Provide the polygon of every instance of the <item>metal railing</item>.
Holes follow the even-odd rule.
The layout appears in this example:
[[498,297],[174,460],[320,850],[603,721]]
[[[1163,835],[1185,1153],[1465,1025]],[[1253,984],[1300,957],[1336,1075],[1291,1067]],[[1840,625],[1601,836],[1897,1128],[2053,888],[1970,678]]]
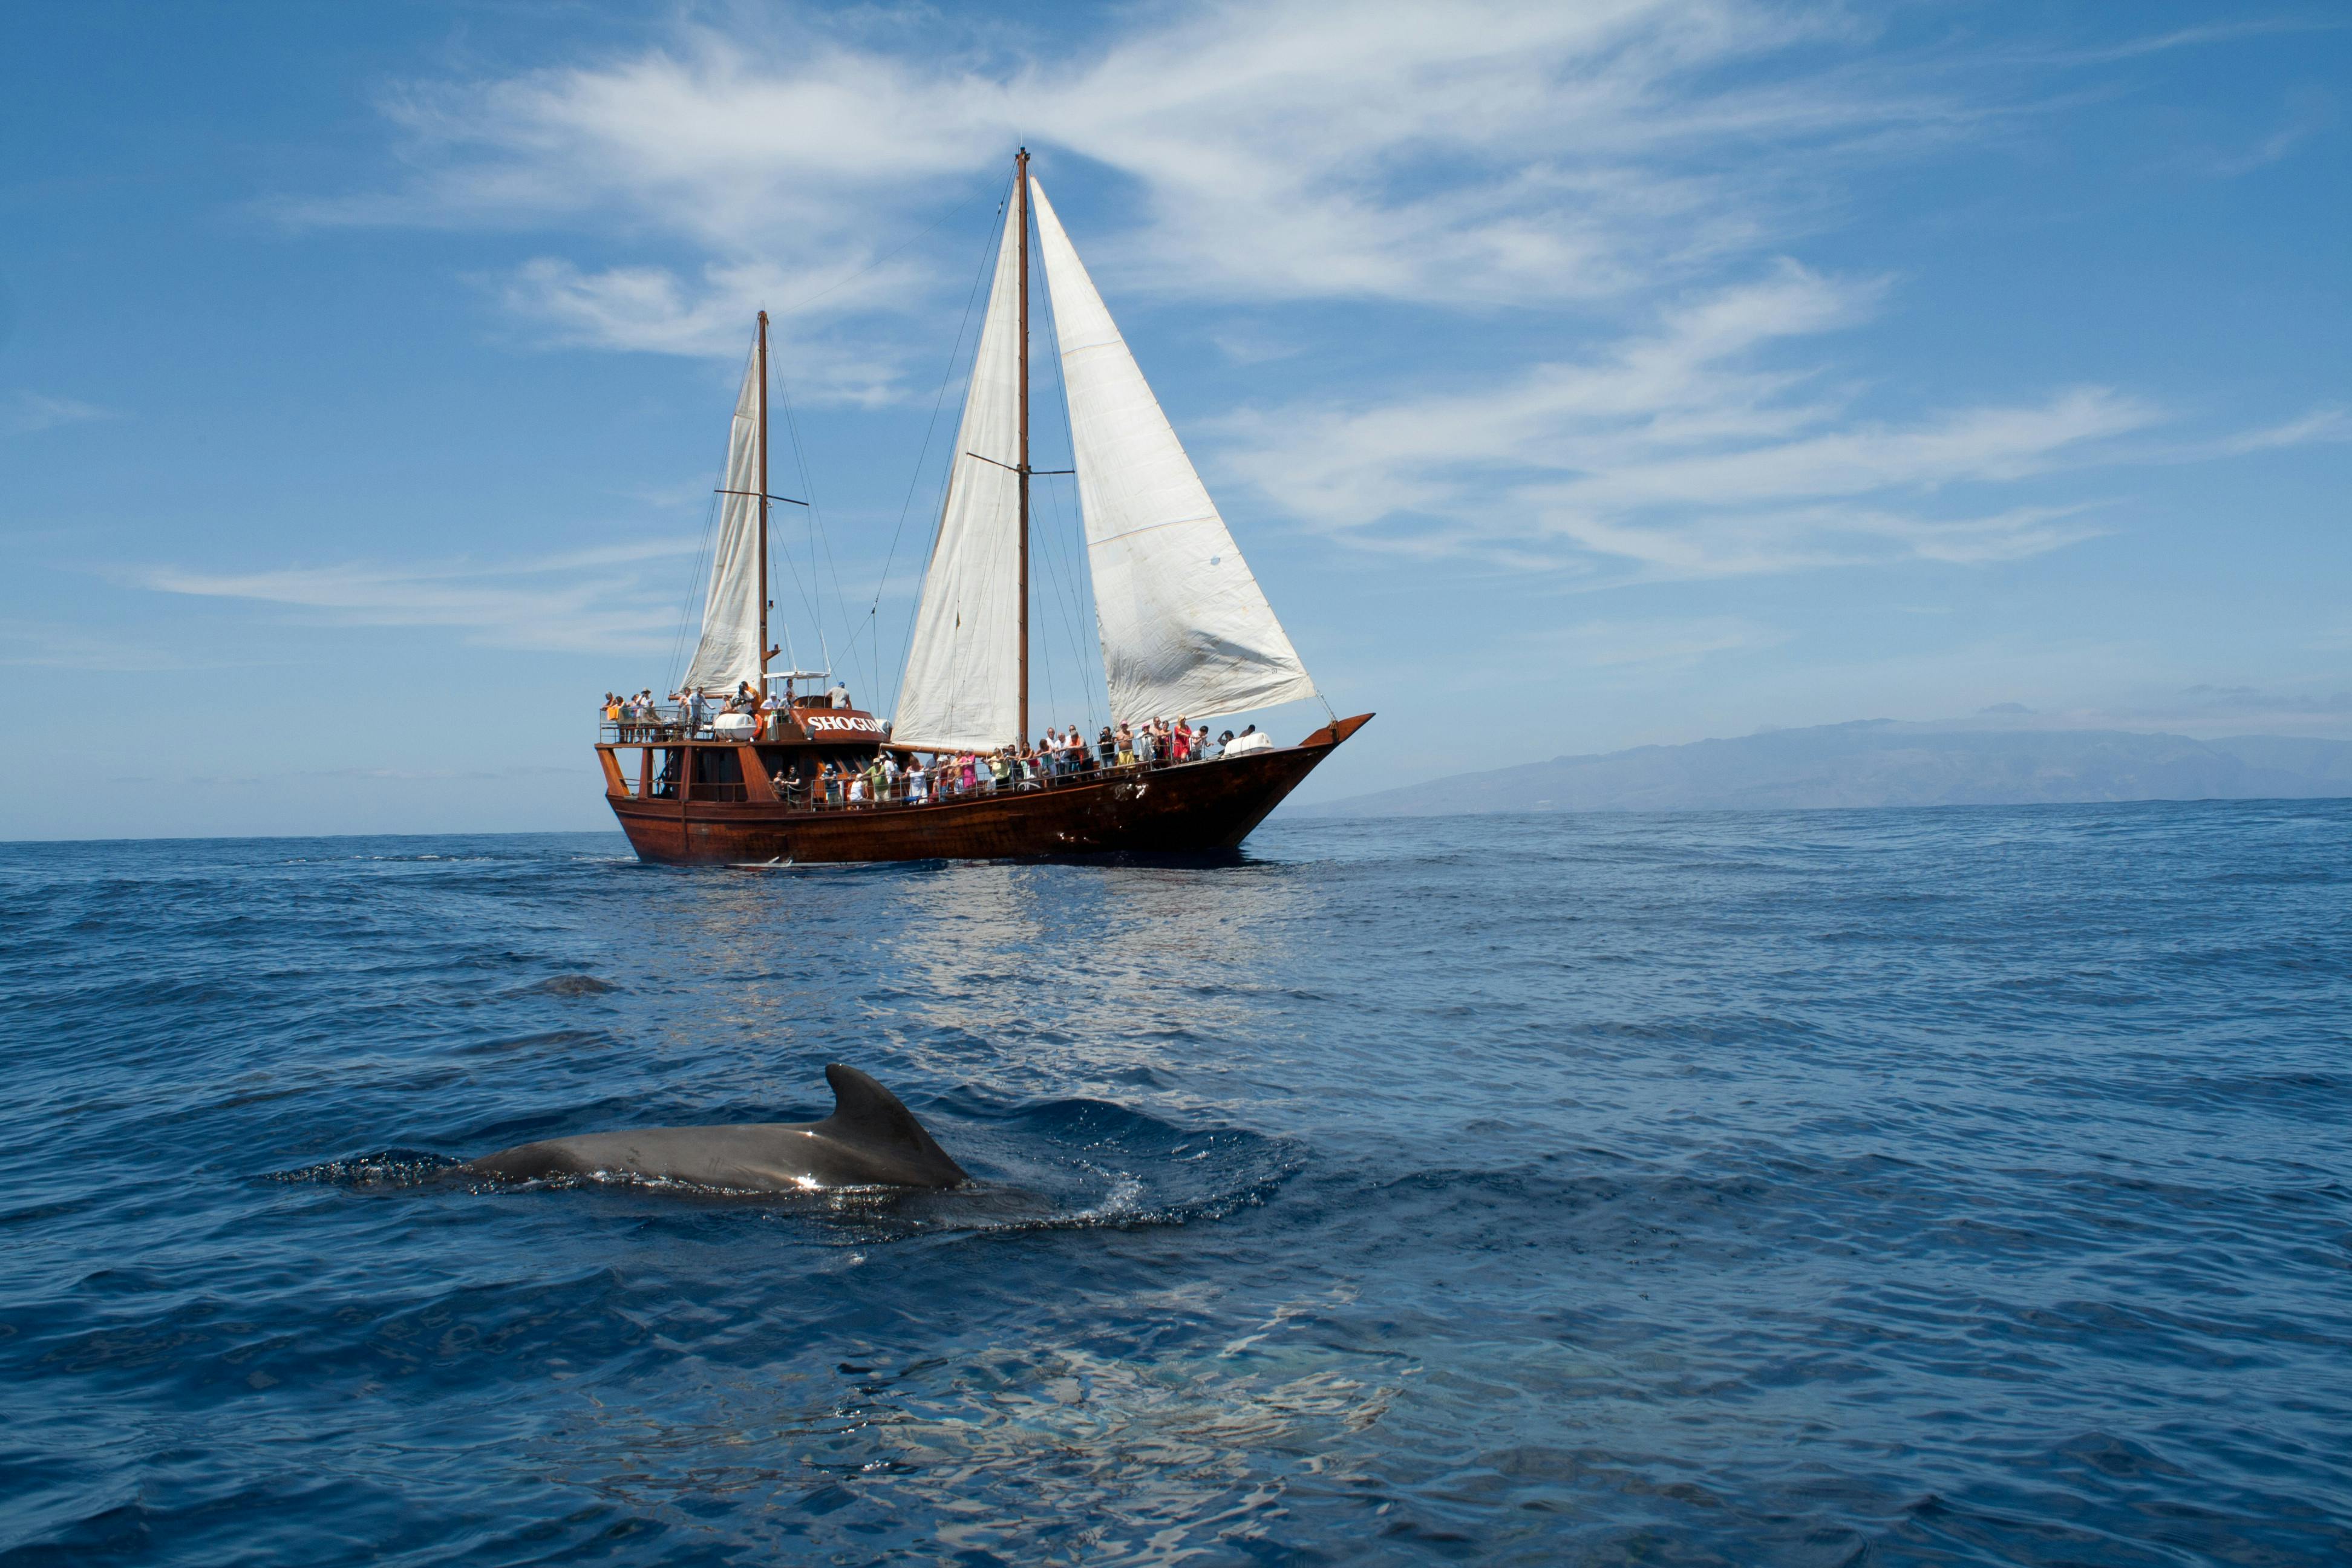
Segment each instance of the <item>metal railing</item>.
[[[993,798],[1041,793],[1129,778],[1216,760],[1202,755],[1176,762],[1115,763],[1107,767],[1090,760],[1076,770],[983,783],[977,779],[969,790],[955,783],[933,782],[919,795],[910,794],[911,784],[905,777],[885,784],[882,795],[848,799],[846,779],[838,775],[813,783],[790,781],[777,791],[778,797],[790,810],[812,812],[869,811],[919,805],[971,803]],[[696,785],[695,798],[705,798],[705,785]]]
[[[849,774],[835,774],[808,781],[783,774],[770,781],[776,799],[791,811],[814,813],[863,811],[969,802],[1079,786],[1220,760],[1216,755],[1192,755],[1181,760],[1139,760],[1106,763],[1089,752],[1082,758],[1045,765],[1034,757],[1000,783],[982,761],[972,784],[965,788],[958,778],[930,778],[920,794],[914,794],[912,781],[906,773],[884,784],[880,793],[848,798]],[[708,720],[697,726],[683,704],[665,709],[656,703],[652,709],[600,722],[599,740],[613,744],[661,746],[714,738]],[[695,802],[741,803],[752,798],[748,782],[694,781],[688,790],[681,778],[655,775],[649,783],[630,772],[623,775],[626,793],[633,799],[676,800],[683,790]]]
[[607,743],[632,744],[677,743],[691,740],[711,738],[710,721],[720,710],[709,708],[700,724],[696,723],[685,704],[664,707],[656,703],[650,708],[633,711],[625,708],[619,719],[604,717],[604,710],[599,709],[599,742]]

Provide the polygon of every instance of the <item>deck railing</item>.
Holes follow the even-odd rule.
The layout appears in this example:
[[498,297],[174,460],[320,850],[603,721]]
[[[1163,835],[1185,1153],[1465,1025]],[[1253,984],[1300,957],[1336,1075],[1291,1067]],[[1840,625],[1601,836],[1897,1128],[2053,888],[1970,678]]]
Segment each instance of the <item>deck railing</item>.
[[[790,809],[812,811],[859,811],[971,801],[1080,786],[1114,779],[1129,778],[1216,760],[1202,755],[1176,762],[1115,763],[1106,767],[1091,760],[1075,770],[1006,780],[1003,783],[976,781],[971,789],[934,783],[919,796],[909,796],[909,782],[904,778],[886,785],[881,797],[849,800],[845,793],[847,781],[837,777],[822,781],[822,787],[808,785],[779,791],[779,797]],[[696,785],[695,795],[702,799],[707,786]]]
[[[1032,759],[1026,777],[1017,773],[999,784],[983,765],[972,787],[934,779],[919,796],[911,794],[911,781],[905,776],[886,784],[880,796],[847,799],[847,777],[837,776],[814,781],[789,780],[774,787],[777,800],[794,812],[849,812],[969,801],[1077,786],[1114,778],[1129,778],[1217,759],[1204,754],[1175,760],[1106,763],[1090,753],[1081,762],[1045,766]],[[696,726],[683,706],[666,709],[656,706],[652,711],[600,722],[600,742],[623,745],[668,745],[713,738],[708,722]],[[691,800],[712,803],[744,802],[752,797],[745,782],[695,781],[690,787]],[[635,774],[625,774],[625,786],[631,798],[677,799],[682,781],[656,775],[646,789]]]

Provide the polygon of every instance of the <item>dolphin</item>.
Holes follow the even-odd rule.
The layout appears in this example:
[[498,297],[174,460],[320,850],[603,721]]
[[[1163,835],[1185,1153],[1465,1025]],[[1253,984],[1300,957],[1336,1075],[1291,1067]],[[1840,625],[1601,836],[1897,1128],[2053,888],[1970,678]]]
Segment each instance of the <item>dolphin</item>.
[[835,1063],[824,1069],[836,1101],[833,1115],[814,1123],[761,1123],[659,1128],[588,1134],[527,1143],[484,1156],[457,1169],[505,1182],[555,1177],[641,1177],[729,1190],[791,1192],[849,1186],[951,1187],[971,1180],[896,1097],[868,1075]]

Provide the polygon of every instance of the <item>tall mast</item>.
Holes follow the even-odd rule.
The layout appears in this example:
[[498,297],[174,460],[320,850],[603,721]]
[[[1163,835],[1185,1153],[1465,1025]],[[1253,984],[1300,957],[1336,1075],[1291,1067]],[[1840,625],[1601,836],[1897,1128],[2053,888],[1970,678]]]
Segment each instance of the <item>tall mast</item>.
[[1019,373],[1017,479],[1019,492],[1018,566],[1019,681],[1018,729],[1021,741],[1030,738],[1029,703],[1030,519],[1029,367],[1029,255],[1027,171],[1029,157],[1024,146],[1017,151],[1014,219],[1019,225],[1018,363]]
[[759,616],[758,644],[761,674],[760,695],[766,695],[767,665],[773,650],[769,646],[768,613],[770,605],[768,577],[770,489],[768,467],[768,313],[761,310],[758,314],[757,356],[758,409],[757,451],[758,457],[759,576],[758,588]]

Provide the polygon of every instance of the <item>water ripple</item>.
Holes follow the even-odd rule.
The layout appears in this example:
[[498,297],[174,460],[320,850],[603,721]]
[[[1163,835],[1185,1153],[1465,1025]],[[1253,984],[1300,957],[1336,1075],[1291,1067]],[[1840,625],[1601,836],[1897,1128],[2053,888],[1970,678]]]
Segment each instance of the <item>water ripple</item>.
[[[2352,805],[2236,804],[1280,825],[1233,867],[933,865],[703,874],[637,868],[608,836],[0,847],[0,1563],[577,1562],[2063,1563],[2297,1563],[2352,1560]],[[489,1148],[603,1127],[823,1116],[826,1061],[856,1062],[898,1089],[979,1180],[950,1194],[714,1194],[618,1182],[488,1188],[456,1167]]]

